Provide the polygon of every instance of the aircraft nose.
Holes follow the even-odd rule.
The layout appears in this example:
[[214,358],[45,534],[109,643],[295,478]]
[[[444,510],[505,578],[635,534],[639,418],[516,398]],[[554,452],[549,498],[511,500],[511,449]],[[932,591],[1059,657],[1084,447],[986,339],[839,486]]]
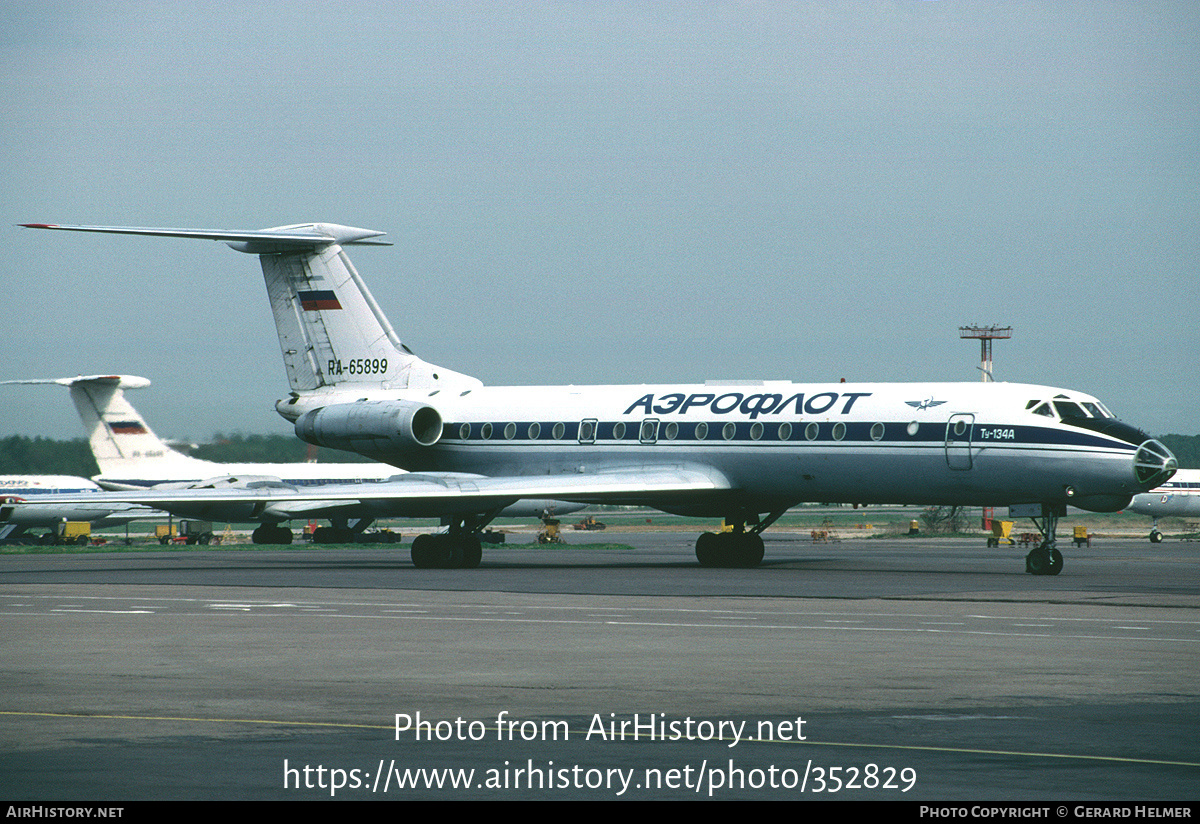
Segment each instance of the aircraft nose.
[[1157,440],[1150,439],[1143,442],[1139,447],[1134,456],[1134,473],[1138,483],[1150,489],[1160,485],[1165,482],[1173,476],[1178,466],[1177,460],[1167,447]]

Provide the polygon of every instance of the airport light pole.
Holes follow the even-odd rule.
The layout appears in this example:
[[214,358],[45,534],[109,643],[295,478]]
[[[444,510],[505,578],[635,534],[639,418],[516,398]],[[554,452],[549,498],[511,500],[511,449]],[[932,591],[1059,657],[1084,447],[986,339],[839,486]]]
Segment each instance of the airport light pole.
[[993,375],[992,341],[996,339],[1009,339],[1012,335],[1012,327],[991,326],[987,327],[975,326],[959,327],[960,339],[979,339],[981,346],[981,363],[980,368],[983,382],[990,382],[994,380]]
[[[996,326],[982,327],[978,325],[959,327],[960,339],[979,339],[981,347],[981,363],[979,368],[984,382],[990,382],[994,381],[993,372],[992,341],[998,339],[1010,339],[1012,334],[1012,326],[1002,327]],[[991,531],[993,522],[993,507],[985,506],[982,512],[982,526],[985,531]]]

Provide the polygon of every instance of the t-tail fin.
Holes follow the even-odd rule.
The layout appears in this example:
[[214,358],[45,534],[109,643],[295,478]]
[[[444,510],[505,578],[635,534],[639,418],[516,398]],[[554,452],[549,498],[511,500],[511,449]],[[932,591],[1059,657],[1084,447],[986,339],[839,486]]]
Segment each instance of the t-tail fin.
[[427,363],[412,353],[400,340],[342,248],[349,245],[391,245],[379,239],[382,232],[332,224],[310,223],[253,231],[219,231],[184,229],[23,224],[32,228],[222,240],[235,250],[259,255],[293,398],[310,393],[356,392],[366,389],[404,389],[471,388],[481,385],[479,380]]
[[54,384],[68,387],[88,438],[90,448],[100,470],[102,485],[121,487],[130,486],[125,480],[145,482],[195,476],[204,477],[220,473],[209,462],[187,456],[172,449],[154,433],[141,415],[125,398],[123,390],[150,386],[149,379],[128,375],[94,375],[55,379],[6,380],[2,384]]

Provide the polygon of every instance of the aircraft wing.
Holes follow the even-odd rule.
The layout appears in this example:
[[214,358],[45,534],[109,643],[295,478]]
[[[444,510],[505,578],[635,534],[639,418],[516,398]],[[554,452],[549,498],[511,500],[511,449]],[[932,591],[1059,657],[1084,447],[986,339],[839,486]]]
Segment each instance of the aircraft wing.
[[527,476],[493,477],[454,473],[408,473],[383,482],[293,487],[275,483],[245,487],[170,489],[156,488],[142,491],[40,496],[36,504],[71,503],[79,499],[91,503],[136,503],[170,510],[181,507],[244,505],[255,514],[281,520],[333,513],[352,507],[368,507],[380,517],[428,517],[465,512],[480,512],[503,506],[524,498],[555,499],[590,503],[649,503],[654,506],[675,494],[692,501],[698,493],[717,493],[732,489],[726,477],[705,467],[639,467],[592,473]]

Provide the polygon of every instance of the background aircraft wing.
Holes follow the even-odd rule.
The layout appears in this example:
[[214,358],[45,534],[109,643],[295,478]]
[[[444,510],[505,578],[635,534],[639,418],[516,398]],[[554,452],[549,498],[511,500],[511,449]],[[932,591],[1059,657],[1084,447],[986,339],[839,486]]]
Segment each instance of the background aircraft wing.
[[142,491],[40,496],[34,504],[70,503],[80,500],[92,503],[115,502],[140,504],[168,509],[192,505],[253,505],[255,515],[268,514],[275,518],[310,517],[351,507],[367,506],[382,516],[408,517],[436,516],[456,512],[484,512],[525,498],[556,499],[592,503],[645,502],[651,505],[672,499],[691,500],[697,496],[732,489],[726,477],[704,467],[656,467],[554,475],[492,477],[453,473],[413,473],[397,476],[385,482],[358,484],[331,484],[309,487],[293,487],[276,483],[243,487],[172,489],[156,488]]

